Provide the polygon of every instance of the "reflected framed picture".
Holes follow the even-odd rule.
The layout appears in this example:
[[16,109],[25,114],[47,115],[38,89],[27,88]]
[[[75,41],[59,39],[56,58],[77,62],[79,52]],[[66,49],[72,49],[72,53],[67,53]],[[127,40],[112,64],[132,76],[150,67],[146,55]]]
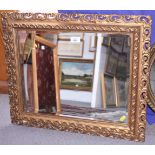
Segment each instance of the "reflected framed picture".
[[130,36],[126,36],[124,40],[123,52],[125,53],[129,53],[130,51],[131,44],[131,40]]
[[110,75],[113,76],[116,74],[117,67],[119,54],[118,52],[114,50],[110,47],[109,48],[107,51],[106,56],[105,72],[105,73]]
[[110,44],[111,48],[112,48],[117,51],[117,52],[122,53],[123,48],[124,44],[124,39],[125,39],[124,35],[111,35],[111,39]]
[[58,34],[58,40],[69,40],[73,37],[83,39],[84,35],[84,33],[78,32],[62,32]]
[[58,36],[58,55],[60,56],[75,57],[82,57],[83,55],[83,49],[84,43],[83,45],[84,39],[83,41],[84,34],[82,33],[60,33]]
[[127,75],[128,77],[129,71],[130,66],[128,62],[129,56],[127,53],[120,53],[118,59],[118,61],[116,73],[116,78],[121,79],[126,79]]
[[105,74],[101,74],[101,81],[102,97],[103,105],[103,109],[112,108],[117,106],[117,101],[115,89],[115,85],[114,78],[110,76]]
[[89,52],[95,52],[97,47],[97,38],[96,34],[91,36],[90,37],[90,41],[89,48]]
[[108,47],[110,46],[111,42],[111,38],[108,34],[108,36],[104,36],[103,38],[103,42],[102,45]]
[[59,40],[61,41],[58,41],[58,55],[60,56],[75,57],[82,57],[83,55],[83,42],[80,41],[80,42],[63,41]]
[[127,108],[128,96],[128,90],[129,80],[128,79],[124,80],[120,80],[116,79],[116,84],[115,82],[116,86],[117,99],[117,103],[118,107],[120,107]]
[[94,62],[93,60],[83,59],[69,59],[61,58],[59,59],[60,73],[61,89],[79,90],[88,91],[92,91],[93,80],[94,68]]

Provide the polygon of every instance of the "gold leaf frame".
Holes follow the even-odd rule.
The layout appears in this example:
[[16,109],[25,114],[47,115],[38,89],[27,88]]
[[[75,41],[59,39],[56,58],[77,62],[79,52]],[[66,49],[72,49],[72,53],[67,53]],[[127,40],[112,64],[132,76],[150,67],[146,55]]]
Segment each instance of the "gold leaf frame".
[[[64,131],[69,131],[111,137],[127,139],[138,141],[144,141],[145,136],[146,114],[147,89],[149,72],[149,65],[150,53],[149,55],[150,48],[151,20],[150,16],[114,15],[90,14],[66,14],[44,13],[2,13],[2,21],[4,34],[3,35],[4,40],[5,44],[6,58],[8,77],[9,88],[10,106],[10,111],[12,123],[22,125],[34,127],[56,129]],[[98,32],[129,34],[132,38],[131,42],[130,71],[130,84],[129,88],[128,113],[129,118],[128,120],[128,124],[110,122],[106,121],[89,120],[76,118],[70,118],[62,116],[56,116],[36,114],[30,113],[30,114],[23,112],[23,107],[20,81],[19,70],[19,65],[17,48],[15,44],[15,32],[20,29],[33,30],[68,31],[73,31],[84,32],[84,31],[97,33]]]

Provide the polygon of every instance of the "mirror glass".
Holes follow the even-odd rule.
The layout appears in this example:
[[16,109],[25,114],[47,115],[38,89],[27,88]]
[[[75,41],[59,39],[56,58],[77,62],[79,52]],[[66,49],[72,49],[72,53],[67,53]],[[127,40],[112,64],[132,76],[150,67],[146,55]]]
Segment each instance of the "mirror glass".
[[19,51],[21,79],[22,91],[24,107],[24,111],[28,113],[36,113],[56,115],[85,119],[116,122],[127,123],[128,119],[128,92],[130,69],[130,49],[131,39],[129,35],[119,34],[80,32],[64,32],[32,31],[18,30],[16,33],[16,39]]

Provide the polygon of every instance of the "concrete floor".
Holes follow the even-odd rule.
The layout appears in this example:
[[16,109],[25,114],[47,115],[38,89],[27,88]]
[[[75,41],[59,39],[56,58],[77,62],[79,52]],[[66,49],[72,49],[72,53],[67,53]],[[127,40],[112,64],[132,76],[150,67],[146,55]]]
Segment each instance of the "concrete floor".
[[64,132],[60,131],[45,129],[36,128],[20,126],[11,124],[10,122],[9,111],[9,100],[8,95],[4,95],[0,94],[0,143],[1,145],[14,144],[22,145],[27,144],[31,145],[35,144],[41,145],[39,144],[45,145],[43,144],[49,145],[47,144],[58,145],[86,145],[142,145],[146,144],[155,145],[155,125],[149,126],[151,125],[147,125],[146,132],[146,138],[145,142],[141,143],[142,142],[134,142],[126,140],[108,138],[104,137],[86,135],[77,133]]

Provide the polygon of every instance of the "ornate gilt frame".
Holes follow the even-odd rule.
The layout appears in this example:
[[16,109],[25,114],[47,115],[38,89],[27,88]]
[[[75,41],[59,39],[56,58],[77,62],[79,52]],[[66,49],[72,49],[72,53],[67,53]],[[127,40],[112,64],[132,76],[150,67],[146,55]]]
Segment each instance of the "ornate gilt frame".
[[[150,46],[151,22],[151,18],[148,16],[115,15],[89,14],[66,14],[44,13],[2,13],[3,35],[5,46],[7,67],[9,88],[10,104],[10,111],[12,123],[22,125],[34,127],[56,129],[66,131],[78,132],[83,133],[111,137],[127,139],[138,141],[144,141],[145,135],[145,130],[146,118],[145,120],[146,110],[147,90],[149,72]],[[19,69],[18,55],[17,48],[15,44],[15,31],[18,29],[36,30],[71,31],[77,31],[116,33],[126,34],[130,34],[132,39],[131,53],[130,60],[131,63],[130,68],[130,84],[129,89],[130,91],[129,96],[128,117],[129,115],[128,124],[118,123],[103,121],[95,121],[83,119],[75,118],[69,118],[57,115],[56,116],[27,113],[26,114],[23,110],[21,90],[20,82]]]

